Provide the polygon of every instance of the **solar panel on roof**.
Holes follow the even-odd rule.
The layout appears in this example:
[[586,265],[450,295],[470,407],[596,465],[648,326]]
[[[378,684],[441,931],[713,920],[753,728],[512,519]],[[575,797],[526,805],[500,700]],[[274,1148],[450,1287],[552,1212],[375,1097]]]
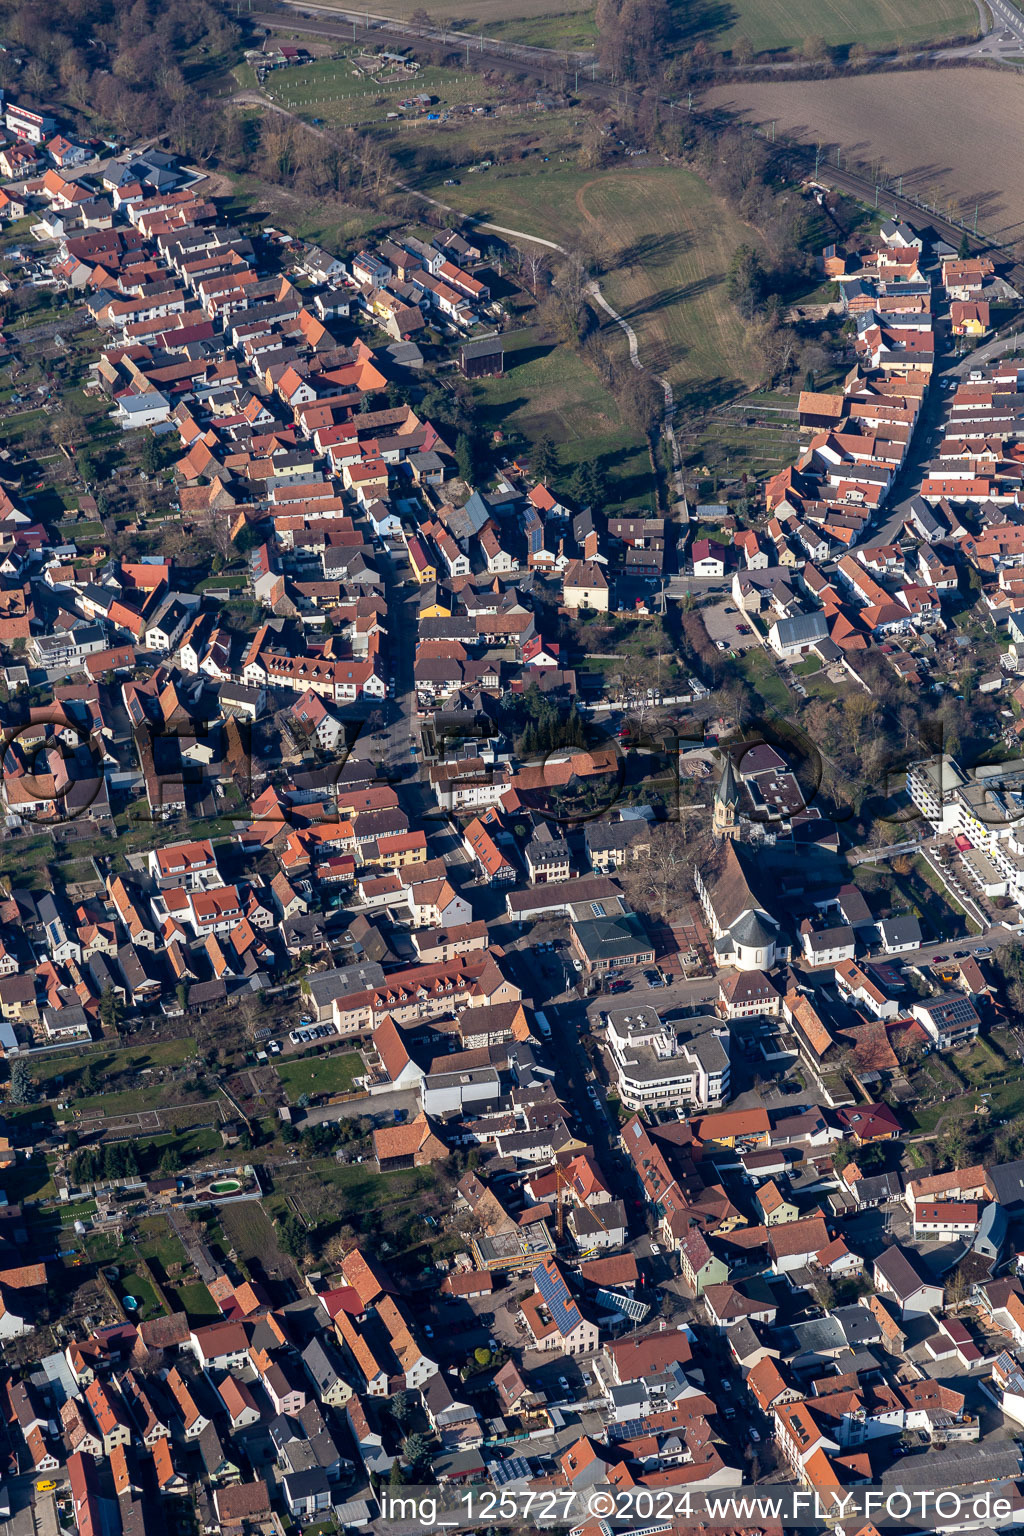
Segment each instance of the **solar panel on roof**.
[[974,1009],[972,1004],[966,999],[949,999],[936,1007],[936,1013],[941,1012],[945,1019],[950,1022],[966,1022],[974,1018]]
[[545,1266],[541,1265],[534,1270],[532,1278],[537,1289],[548,1308],[555,1326],[561,1334],[565,1335],[572,1331],[580,1322],[579,1310],[568,1290],[564,1280],[557,1269],[553,1275]]
[[612,1290],[600,1289],[597,1293],[597,1300],[605,1305],[609,1306],[622,1312],[635,1322],[643,1322],[650,1310],[650,1305],[637,1299]]
[[514,1457],[499,1461],[494,1461],[488,1464],[488,1472],[494,1487],[500,1487],[510,1482],[527,1478],[532,1474],[529,1462],[524,1457]]
[[606,1433],[609,1441],[629,1440],[640,1436],[645,1430],[644,1420],[638,1418],[623,1421],[617,1424],[609,1424],[606,1428]]

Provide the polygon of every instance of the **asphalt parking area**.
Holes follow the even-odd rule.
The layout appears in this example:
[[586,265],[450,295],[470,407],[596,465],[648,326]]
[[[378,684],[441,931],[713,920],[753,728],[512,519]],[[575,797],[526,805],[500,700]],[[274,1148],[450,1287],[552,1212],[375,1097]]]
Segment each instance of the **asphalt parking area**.
[[[711,606],[707,606],[700,611],[709,636],[716,645],[721,641],[730,649],[741,651],[760,644],[760,640],[753,631],[745,615],[737,609],[735,603],[724,602]],[[738,625],[749,632],[741,634]]]

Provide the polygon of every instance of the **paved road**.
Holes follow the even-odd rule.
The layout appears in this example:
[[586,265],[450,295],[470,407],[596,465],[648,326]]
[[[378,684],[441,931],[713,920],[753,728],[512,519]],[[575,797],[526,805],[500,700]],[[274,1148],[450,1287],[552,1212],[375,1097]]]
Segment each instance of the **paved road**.
[[996,924],[979,933],[964,937],[931,942],[922,946],[919,950],[902,956],[890,957],[878,951],[869,958],[882,964],[890,958],[900,959],[911,964],[926,966],[933,964],[937,955],[949,956],[952,952],[968,949],[975,954],[979,948],[988,947],[994,949],[1017,943],[1019,939],[1000,924]]
[[727,593],[731,590],[731,578],[694,576],[684,573],[669,577],[666,592],[669,598],[678,599],[690,592],[699,595],[713,594],[718,592]]
[[[894,483],[896,498],[887,508],[884,524],[871,526],[870,531],[858,543],[882,544],[896,540],[905,519],[911,499],[919,493],[925,470],[934,457],[945,434],[954,392],[943,387],[946,380],[966,378],[971,369],[1021,346],[1021,333],[1015,332],[1010,336],[1001,338],[958,359],[947,351],[939,351],[932,383],[928,391],[919,424],[912,440],[909,454]],[[937,347],[941,348],[943,339],[937,332]]]
[[984,5],[975,0],[984,29],[987,25],[986,8],[990,12],[992,25],[976,43],[960,49],[942,51],[938,57],[969,58],[973,56],[993,56],[1003,59],[1016,59],[1024,42],[1024,13],[1010,0],[986,0]]

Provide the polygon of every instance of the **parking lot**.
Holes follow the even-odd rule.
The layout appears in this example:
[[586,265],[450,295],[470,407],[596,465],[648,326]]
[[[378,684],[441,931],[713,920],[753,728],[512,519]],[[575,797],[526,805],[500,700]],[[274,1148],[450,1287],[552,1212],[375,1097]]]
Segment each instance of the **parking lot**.
[[718,996],[717,983],[711,978],[674,979],[659,987],[650,986],[646,977],[647,970],[652,972],[652,978],[658,967],[647,967],[628,972],[622,979],[626,984],[613,993],[610,989],[587,1001],[587,1012],[592,1025],[602,1012],[614,1007],[624,1007],[648,1004],[663,1014],[679,1009],[700,1008],[700,1012],[711,1012]]
[[761,643],[745,616],[730,601],[705,607],[700,612],[710,638],[720,648],[724,645],[726,649],[742,651]]

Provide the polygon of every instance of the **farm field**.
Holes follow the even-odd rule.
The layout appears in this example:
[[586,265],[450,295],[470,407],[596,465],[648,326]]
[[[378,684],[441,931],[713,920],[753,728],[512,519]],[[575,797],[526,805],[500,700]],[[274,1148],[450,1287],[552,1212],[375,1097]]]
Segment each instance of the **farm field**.
[[[715,86],[705,94],[702,105],[735,112],[751,122],[777,121],[779,128],[811,144],[820,143],[834,155],[835,146],[865,165],[877,161],[890,176],[903,175],[903,191],[939,202],[940,212],[958,211],[972,220],[977,203],[979,228],[992,237],[1004,232],[1015,236],[1024,215],[1024,168],[1018,156],[993,154],[1000,146],[1016,141],[1024,130],[1024,93],[1015,74],[966,67],[952,70],[869,75],[833,80]],[[941,102],[942,113],[956,121],[956,133],[938,141],[935,134],[936,109]]]
[[475,14],[462,20],[462,30],[481,33],[498,40],[537,47],[566,48],[584,52],[595,47],[598,35],[595,17],[591,8],[576,11],[560,12],[551,15],[519,16],[513,14],[485,17]]
[[717,35],[718,46],[731,47],[740,36],[748,39],[756,52],[801,46],[806,38],[819,35],[831,47],[861,42],[870,48],[890,48],[908,44],[977,34],[979,17],[973,4],[962,0],[734,0],[730,8],[734,18],[727,30]]
[[[476,29],[489,31],[492,23],[521,20],[525,22],[554,21],[593,11],[591,0],[563,0],[556,12],[542,0],[472,0],[468,7],[450,11],[452,29]],[[379,0],[371,9],[371,15],[408,19],[422,7],[421,0]],[[346,0],[318,0],[318,8],[325,11],[336,4],[339,9],[346,9]]]
[[[730,48],[739,37],[746,37],[756,51],[799,48],[808,37],[819,35],[832,47],[860,42],[879,49],[977,34],[978,12],[970,0],[790,0],[734,0],[723,9],[728,24],[705,34],[712,46]],[[597,30],[591,0],[565,0],[553,14],[538,0],[474,0],[466,9],[450,11],[452,30],[477,32],[506,41],[541,47],[587,49],[596,42]],[[416,0],[379,0],[372,14],[408,20],[421,7]],[[320,9],[345,8],[346,0],[319,0]]]

